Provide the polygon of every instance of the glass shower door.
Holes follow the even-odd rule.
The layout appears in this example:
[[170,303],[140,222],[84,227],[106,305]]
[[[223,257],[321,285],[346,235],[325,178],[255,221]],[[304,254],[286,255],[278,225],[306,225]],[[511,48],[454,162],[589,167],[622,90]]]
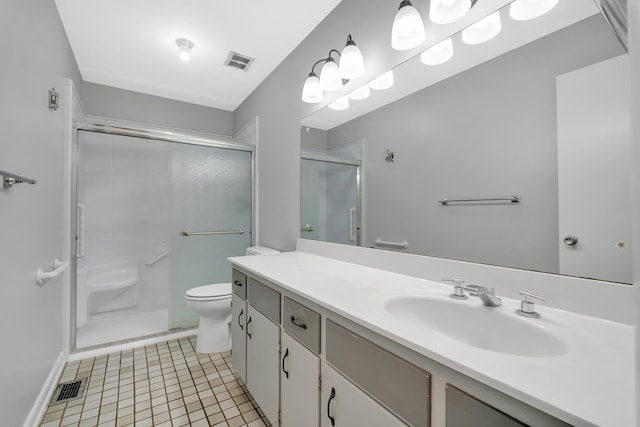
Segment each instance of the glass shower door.
[[[189,288],[210,284],[231,281],[231,269],[226,257],[244,255],[246,248],[251,245],[252,152],[204,146],[183,144],[172,144],[172,174],[170,236],[171,255],[170,260],[170,288],[169,329],[192,327],[198,325],[198,315],[186,306],[184,294]],[[185,231],[191,235],[185,236]]]

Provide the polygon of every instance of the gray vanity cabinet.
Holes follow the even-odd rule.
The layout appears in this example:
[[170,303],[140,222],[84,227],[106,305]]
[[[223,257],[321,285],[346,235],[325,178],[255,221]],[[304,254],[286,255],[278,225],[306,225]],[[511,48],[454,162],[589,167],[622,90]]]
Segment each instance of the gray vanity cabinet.
[[280,324],[280,293],[265,285],[249,277],[247,294],[248,298],[248,306],[245,330],[247,339],[246,356],[246,383],[250,392],[272,425],[279,425],[279,403],[280,389],[279,384]]
[[281,427],[317,427],[319,423],[320,379],[320,314],[289,298],[284,296],[281,344],[281,370],[280,374],[281,394]]
[[231,359],[233,368],[237,371],[243,381],[246,383],[247,378],[246,371],[246,336],[245,329],[247,317],[246,289],[247,279],[246,275],[234,269],[232,272],[232,313],[231,328],[232,348]]
[[387,427],[406,426],[406,424],[396,417],[330,366],[324,362],[322,369],[321,427],[352,427],[356,426],[379,427]]
[[519,421],[483,402],[455,387],[450,384],[446,384],[446,427],[522,427],[527,425]]

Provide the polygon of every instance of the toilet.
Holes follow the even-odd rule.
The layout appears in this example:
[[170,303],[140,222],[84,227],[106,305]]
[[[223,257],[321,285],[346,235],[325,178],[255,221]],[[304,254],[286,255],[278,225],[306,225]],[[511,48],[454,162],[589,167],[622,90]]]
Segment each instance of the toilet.
[[[228,351],[231,347],[230,333],[232,288],[231,283],[217,283],[191,288],[185,292],[186,305],[200,315],[197,338],[196,351],[200,353],[208,353]],[[261,246],[255,246],[247,248],[245,255],[261,255],[279,253],[277,250]]]

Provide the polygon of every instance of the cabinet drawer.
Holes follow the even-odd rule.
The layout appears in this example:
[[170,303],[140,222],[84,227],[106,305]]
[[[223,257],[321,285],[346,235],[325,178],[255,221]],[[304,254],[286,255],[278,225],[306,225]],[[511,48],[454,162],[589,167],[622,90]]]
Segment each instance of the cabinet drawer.
[[283,323],[284,329],[310,350],[316,354],[320,354],[320,315],[314,311],[295,301],[285,296],[284,301],[284,306]]
[[242,273],[235,269],[232,269],[232,284],[233,292],[237,295],[246,300],[247,296],[247,276],[243,273]]
[[430,374],[409,363],[393,354],[330,320],[326,321],[326,359],[343,374],[412,425],[417,426],[430,426],[430,397],[431,381]]
[[258,281],[250,277],[248,280],[248,298],[249,304],[253,306],[265,316],[275,323],[280,325],[280,293]]

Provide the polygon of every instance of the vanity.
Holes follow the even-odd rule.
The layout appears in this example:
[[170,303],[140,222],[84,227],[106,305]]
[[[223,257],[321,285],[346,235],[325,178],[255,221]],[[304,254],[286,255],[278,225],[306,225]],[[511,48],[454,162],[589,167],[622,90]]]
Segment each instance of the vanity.
[[[299,240],[298,251],[264,256],[230,258],[233,267],[232,338],[232,363],[272,425],[288,426],[514,426],[634,426],[633,328],[629,325],[543,305],[535,305],[540,318],[525,318],[514,313],[521,305],[517,299],[504,297],[499,307],[486,307],[478,297],[458,300],[449,297],[455,291],[451,285],[302,251],[307,244]],[[349,248],[365,253],[367,248]],[[310,246],[331,244],[316,242]]]

